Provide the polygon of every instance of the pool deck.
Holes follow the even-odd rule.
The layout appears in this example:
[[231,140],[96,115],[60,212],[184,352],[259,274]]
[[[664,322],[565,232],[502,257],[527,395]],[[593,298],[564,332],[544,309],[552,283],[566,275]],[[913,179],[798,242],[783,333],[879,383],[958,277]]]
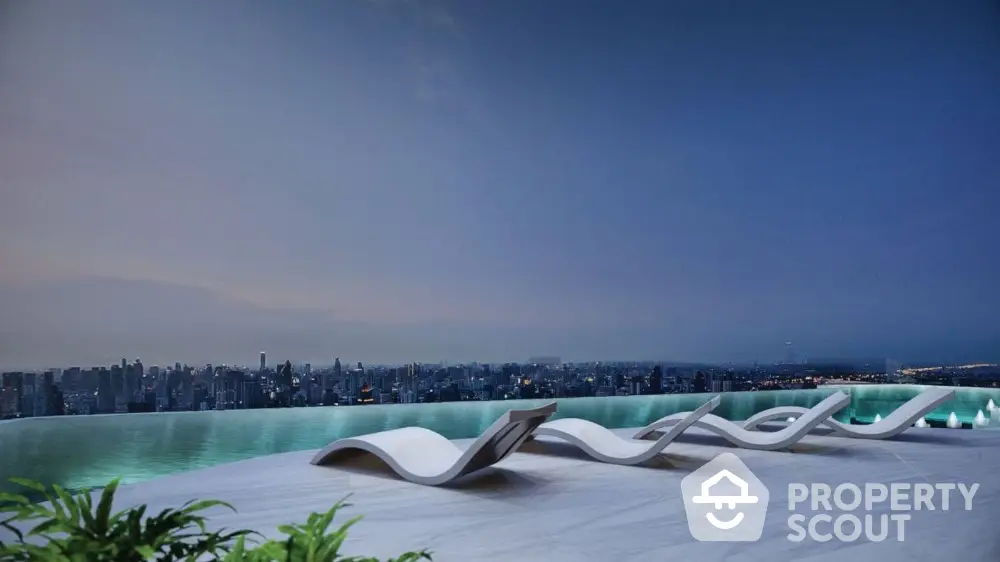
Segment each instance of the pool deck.
[[[811,435],[789,452],[748,451],[729,447],[716,437],[692,428],[652,466],[634,467],[607,465],[585,459],[571,447],[543,438],[520,451],[487,472],[472,475],[452,488],[425,487],[402,481],[372,457],[359,459],[347,467],[315,467],[308,463],[315,450],[278,454],[122,486],[116,507],[146,502],[153,511],[179,505],[192,498],[226,500],[240,512],[214,511],[211,524],[231,528],[251,528],[273,537],[279,524],[303,521],[311,511],[324,511],[349,493],[353,504],[343,517],[364,514],[345,544],[346,553],[384,558],[424,547],[432,550],[436,561],[536,561],[587,560],[644,561],[799,560],[842,562],[940,560],[971,562],[1000,559],[1000,475],[1000,431],[913,429],[890,441],[867,441]],[[950,512],[914,512],[906,525],[906,541],[898,542],[892,534],[885,542],[789,542],[787,485],[792,482],[829,484],[879,482],[980,483],[971,511],[965,511],[957,491]],[[689,535],[681,494],[681,478],[722,452],[734,452],[770,489],[770,505],[762,539],[754,543],[701,543]],[[635,430],[614,430],[624,438]],[[889,513],[887,505],[875,513]]]

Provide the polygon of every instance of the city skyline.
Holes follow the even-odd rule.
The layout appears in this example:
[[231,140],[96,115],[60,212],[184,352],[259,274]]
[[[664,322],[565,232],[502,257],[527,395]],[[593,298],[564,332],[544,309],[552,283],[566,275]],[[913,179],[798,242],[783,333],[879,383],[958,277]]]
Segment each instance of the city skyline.
[[[52,362],[37,365],[13,367],[0,365],[0,371],[32,373],[40,373],[54,370],[103,368],[135,363],[169,371],[176,368],[199,368],[203,366],[230,367],[252,372],[277,371],[287,363],[295,368],[330,369],[343,365],[344,371],[361,370],[362,365],[380,368],[392,368],[422,365],[432,367],[456,366],[523,365],[656,365],[689,368],[753,368],[771,366],[809,366],[852,365],[856,367],[872,368],[884,366],[887,373],[901,369],[908,373],[930,372],[939,369],[961,369],[997,367],[999,363],[987,361],[932,361],[873,355],[843,356],[820,355],[804,356],[797,354],[792,342],[785,342],[781,345],[783,356],[741,361],[718,361],[661,357],[625,357],[575,358],[552,354],[534,354],[529,356],[488,359],[481,358],[456,360],[447,358],[427,359],[401,359],[389,361],[375,360],[350,354],[332,355],[316,358],[296,357],[260,350],[254,354],[254,359],[210,360],[194,361],[176,357],[168,358],[164,355],[122,354],[104,354],[105,359],[93,361],[70,361],[59,364]],[[151,361],[142,357],[155,357]]]
[[783,359],[790,339],[800,357],[882,357],[951,363],[998,360],[1000,301],[995,219],[1000,213],[1000,75],[995,2],[842,2],[823,7],[785,0],[759,4],[636,2],[305,2],[293,6],[243,2],[138,4],[112,0],[100,10],[48,0],[0,2],[0,229],[0,368],[109,363],[124,352],[159,362],[180,356],[192,362],[251,361],[260,348],[303,361],[350,355],[367,362],[506,361],[550,352],[572,360],[770,361]]
[[977,364],[905,369],[895,360],[838,361],[742,366],[721,366],[659,362],[609,362],[569,363],[553,356],[508,363],[374,365],[337,358],[331,366],[278,360],[268,363],[266,351],[260,351],[258,366],[209,364],[197,366],[175,362],[162,367],[126,358],[109,366],[72,366],[40,372],[3,372],[0,381],[0,419],[49,416],[316,407],[590,397],[604,397],[717,392],[722,393],[814,388],[826,384],[903,384],[996,387],[1000,374],[997,364]]

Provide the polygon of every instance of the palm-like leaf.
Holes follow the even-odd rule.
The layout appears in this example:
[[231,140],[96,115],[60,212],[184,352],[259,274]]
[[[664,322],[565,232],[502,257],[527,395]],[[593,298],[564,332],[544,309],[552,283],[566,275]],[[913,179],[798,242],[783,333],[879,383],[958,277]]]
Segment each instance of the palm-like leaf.
[[[344,498],[326,512],[310,514],[305,523],[280,526],[278,530],[286,537],[281,540],[269,540],[257,545],[249,545],[246,538],[255,533],[245,530],[208,532],[204,510],[221,507],[236,511],[229,503],[213,500],[191,500],[177,509],[166,509],[154,515],[147,515],[147,506],[141,505],[113,512],[114,498],[119,482],[117,478],[104,488],[95,506],[91,491],[73,495],[61,487],[53,486],[51,490],[36,482],[23,479],[11,479],[17,484],[43,496],[46,502],[32,503],[26,495],[0,493],[0,526],[10,531],[16,538],[16,544],[0,544],[0,562],[139,562],[149,560],[168,562],[214,559],[226,562],[378,562],[375,558],[342,556],[340,552],[349,530],[362,518],[357,515],[330,531],[338,511],[351,505]],[[430,552],[420,551],[406,553],[388,562],[414,562],[431,559]],[[25,534],[22,527],[33,525]],[[38,539],[43,539],[45,544],[36,544]]]
[[[0,560],[103,560],[128,562],[155,559],[164,561],[191,560],[226,552],[234,539],[249,534],[247,530],[208,532],[205,525],[206,518],[199,512],[217,506],[233,508],[224,502],[208,501],[190,501],[180,509],[166,509],[154,516],[146,516],[147,506],[142,505],[113,513],[114,497],[119,481],[115,480],[102,490],[96,507],[88,491],[74,496],[56,485],[51,491],[38,483],[22,479],[12,479],[15,483],[42,494],[47,503],[31,503],[26,496],[14,494],[0,495],[0,514],[3,527],[14,532],[18,545],[0,545]],[[26,543],[32,536],[44,539],[47,543],[43,546]],[[20,528],[25,525],[35,524],[25,535]]]

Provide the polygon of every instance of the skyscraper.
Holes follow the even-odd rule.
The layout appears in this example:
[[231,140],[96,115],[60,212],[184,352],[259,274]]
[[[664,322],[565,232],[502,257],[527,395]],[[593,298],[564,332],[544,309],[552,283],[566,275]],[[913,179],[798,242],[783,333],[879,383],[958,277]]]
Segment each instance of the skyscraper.
[[642,390],[643,378],[640,376],[632,376],[629,382],[629,394],[633,396],[642,394]]
[[140,403],[144,401],[147,389],[146,386],[144,367],[140,359],[137,357],[130,369],[131,373],[128,378],[129,393],[128,402],[135,402]]
[[247,407],[245,392],[245,376],[243,372],[235,369],[231,369],[226,371],[223,375],[216,380],[216,410],[243,409]]
[[12,372],[8,373],[4,373],[0,382],[0,418],[15,417],[21,415],[21,408],[23,393],[23,373],[19,372]]
[[99,413],[115,413],[115,398],[112,383],[111,372],[107,369],[101,367],[98,373],[98,382],[97,387],[98,391],[97,402],[97,408]]
[[662,369],[660,365],[655,365],[650,376],[650,380],[649,385],[651,394],[661,394],[663,391],[663,380]]
[[23,379],[23,390],[21,406],[21,415],[24,417],[30,417],[35,415],[35,402],[37,378],[34,373],[25,373]]
[[266,366],[266,354],[265,350],[260,352],[259,361],[259,371],[262,372],[265,370]]
[[703,393],[707,391],[709,387],[708,384],[708,378],[703,371],[700,370],[696,372],[694,379],[694,387],[693,389],[695,393]]
[[34,412],[34,416],[50,416],[56,414],[56,398],[55,393],[56,389],[54,379],[54,373],[50,370],[39,376],[36,382]]
[[123,368],[118,365],[112,365],[110,370],[112,391],[115,397],[116,409],[121,405],[128,404],[125,395],[125,377],[126,371],[131,371],[126,364],[126,368]]
[[280,368],[277,378],[278,385],[284,389],[290,389],[292,384],[292,367],[289,359]]
[[415,395],[417,391],[420,375],[420,366],[414,363],[408,364],[408,374],[406,387],[407,391]]
[[356,402],[361,395],[361,369],[354,369],[351,373],[351,391],[349,396],[351,397],[350,402],[352,404]]

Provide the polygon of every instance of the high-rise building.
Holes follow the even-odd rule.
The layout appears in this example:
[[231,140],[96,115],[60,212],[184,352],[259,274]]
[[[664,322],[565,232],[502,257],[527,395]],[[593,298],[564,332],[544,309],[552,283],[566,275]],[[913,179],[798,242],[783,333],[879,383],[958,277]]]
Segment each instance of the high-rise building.
[[21,408],[23,397],[23,373],[19,372],[9,372],[2,375],[0,390],[0,418],[16,417],[21,414]]
[[661,365],[655,365],[650,376],[650,380],[649,385],[651,394],[661,394],[663,391],[663,377]]
[[261,372],[265,371],[266,367],[266,354],[265,350],[260,352],[259,361],[259,371]]
[[629,395],[640,395],[642,392],[643,378],[640,376],[633,376],[629,382]]
[[144,366],[140,359],[137,357],[132,367],[132,394],[130,400],[141,402],[145,397],[146,390],[145,385],[145,375]]
[[32,373],[25,373],[23,376],[23,390],[21,406],[21,415],[24,417],[30,417],[34,416],[36,388],[36,374]]
[[56,411],[55,394],[56,390],[53,372],[49,371],[36,378],[36,384],[34,402],[34,416],[49,416],[56,415]]
[[252,374],[244,378],[243,388],[244,386],[242,409],[262,408],[265,404],[265,398],[263,384],[260,376]]
[[137,400],[136,396],[138,391],[141,386],[141,378],[136,375],[136,365],[126,365],[123,377],[123,399],[126,404]]
[[243,372],[238,370],[227,370],[222,376],[218,377],[216,381],[215,397],[217,410],[243,409],[247,407],[246,394],[245,376]]
[[112,391],[115,395],[116,409],[119,404],[127,403],[125,400],[125,371],[127,370],[128,366],[124,368],[118,365],[112,365],[110,369]]
[[421,374],[421,368],[419,364],[413,363],[408,366],[408,373],[407,390],[415,396],[417,395],[419,389],[419,385]]
[[98,391],[97,402],[97,408],[99,413],[115,413],[115,398],[110,371],[105,368],[101,368],[98,372],[97,391]]
[[69,392],[78,392],[82,385],[82,375],[80,367],[71,367],[63,371],[61,382],[64,389]]
[[362,372],[359,368],[351,371],[350,376],[350,385],[349,389],[350,403],[354,403],[359,399],[360,395],[361,385],[360,380]]
[[707,375],[702,371],[700,370],[696,372],[694,379],[693,392],[698,393],[703,393],[707,391],[709,387],[708,386]]
[[289,392],[292,386],[292,381],[293,377],[292,368],[290,361],[286,360],[279,370],[276,377],[276,385],[280,392]]

